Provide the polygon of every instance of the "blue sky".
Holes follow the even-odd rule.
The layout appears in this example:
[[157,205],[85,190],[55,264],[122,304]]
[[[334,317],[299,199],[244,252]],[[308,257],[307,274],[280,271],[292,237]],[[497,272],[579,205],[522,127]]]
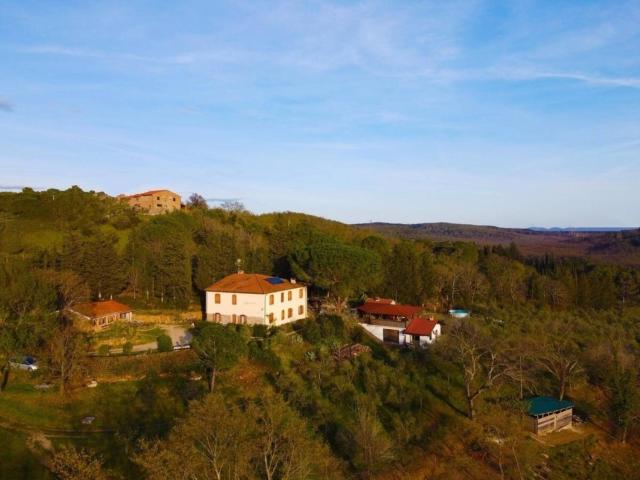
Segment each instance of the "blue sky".
[[405,222],[445,221],[506,226],[638,226],[640,220],[640,2],[418,1],[306,2],[302,1],[58,2],[0,2],[0,186],[66,187],[73,184],[114,194],[166,187],[185,195],[196,191],[209,198],[239,198],[253,212],[295,210],[351,222],[382,221]]

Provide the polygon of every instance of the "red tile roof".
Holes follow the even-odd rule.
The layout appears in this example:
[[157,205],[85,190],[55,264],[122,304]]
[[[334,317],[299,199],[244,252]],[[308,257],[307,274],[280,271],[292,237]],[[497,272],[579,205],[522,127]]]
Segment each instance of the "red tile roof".
[[288,280],[268,275],[258,274],[237,273],[225,277],[207,288],[206,291],[231,293],[242,293],[265,294],[304,287],[304,284],[294,283]]
[[72,307],[71,310],[81,314],[89,318],[97,318],[108,315],[131,312],[133,310],[129,306],[113,300],[108,300],[106,301],[101,301],[78,304]]
[[429,336],[438,322],[432,318],[424,318],[418,317],[411,320],[407,326],[404,333],[406,334],[424,336]]
[[358,307],[359,311],[366,314],[386,316],[403,317],[411,318],[417,315],[422,311],[422,307],[409,305],[391,304],[366,301],[362,306]]

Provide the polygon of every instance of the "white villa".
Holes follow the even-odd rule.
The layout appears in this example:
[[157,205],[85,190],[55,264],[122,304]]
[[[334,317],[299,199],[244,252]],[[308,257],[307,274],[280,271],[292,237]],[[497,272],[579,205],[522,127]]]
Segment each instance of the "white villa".
[[273,326],[277,326],[303,319],[307,317],[307,287],[294,281],[267,275],[240,272],[223,278],[206,289],[206,320],[226,324],[230,323],[239,324],[263,324]]

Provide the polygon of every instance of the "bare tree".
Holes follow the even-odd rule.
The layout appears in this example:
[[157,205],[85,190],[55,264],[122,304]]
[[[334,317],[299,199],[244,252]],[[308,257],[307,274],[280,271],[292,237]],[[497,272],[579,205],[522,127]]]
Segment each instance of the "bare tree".
[[356,462],[359,463],[365,477],[370,478],[377,470],[385,465],[392,457],[392,445],[377,416],[373,406],[362,401],[357,403],[354,429],[352,434],[354,443],[357,449]]
[[483,332],[472,323],[462,321],[452,325],[447,336],[447,341],[443,343],[448,357],[462,369],[467,408],[467,414],[470,419],[474,419],[476,415],[475,402],[480,395],[493,387],[510,372],[510,368],[489,335]]
[[71,319],[61,315],[58,325],[49,342],[49,348],[51,367],[51,372],[60,379],[60,394],[64,396],[71,381],[78,376],[82,369],[82,360],[87,349],[88,344],[86,335],[75,328]]
[[232,213],[240,213],[246,211],[244,204],[238,200],[233,199],[229,199],[224,201],[221,205],[222,209]]
[[558,393],[559,399],[563,399],[572,380],[576,378],[582,371],[579,360],[579,349],[577,344],[574,339],[573,330],[566,324],[555,321],[543,324],[538,332],[539,344],[537,345],[535,359],[540,368],[551,376],[557,384]]
[[49,466],[52,472],[61,480],[105,480],[110,477],[107,472],[103,469],[103,463],[101,459],[93,454],[86,450],[79,450],[69,447],[63,447],[54,454]]
[[206,199],[201,195],[197,193],[194,193],[189,197],[188,202],[188,206],[195,209],[200,209],[204,210],[208,209],[208,205]]

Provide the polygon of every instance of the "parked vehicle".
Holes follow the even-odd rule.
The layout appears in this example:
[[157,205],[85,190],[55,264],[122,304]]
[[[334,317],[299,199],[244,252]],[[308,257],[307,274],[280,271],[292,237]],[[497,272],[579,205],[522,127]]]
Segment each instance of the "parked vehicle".
[[24,370],[32,372],[38,370],[37,360],[33,357],[29,356],[24,357],[10,360],[10,366],[17,369]]

